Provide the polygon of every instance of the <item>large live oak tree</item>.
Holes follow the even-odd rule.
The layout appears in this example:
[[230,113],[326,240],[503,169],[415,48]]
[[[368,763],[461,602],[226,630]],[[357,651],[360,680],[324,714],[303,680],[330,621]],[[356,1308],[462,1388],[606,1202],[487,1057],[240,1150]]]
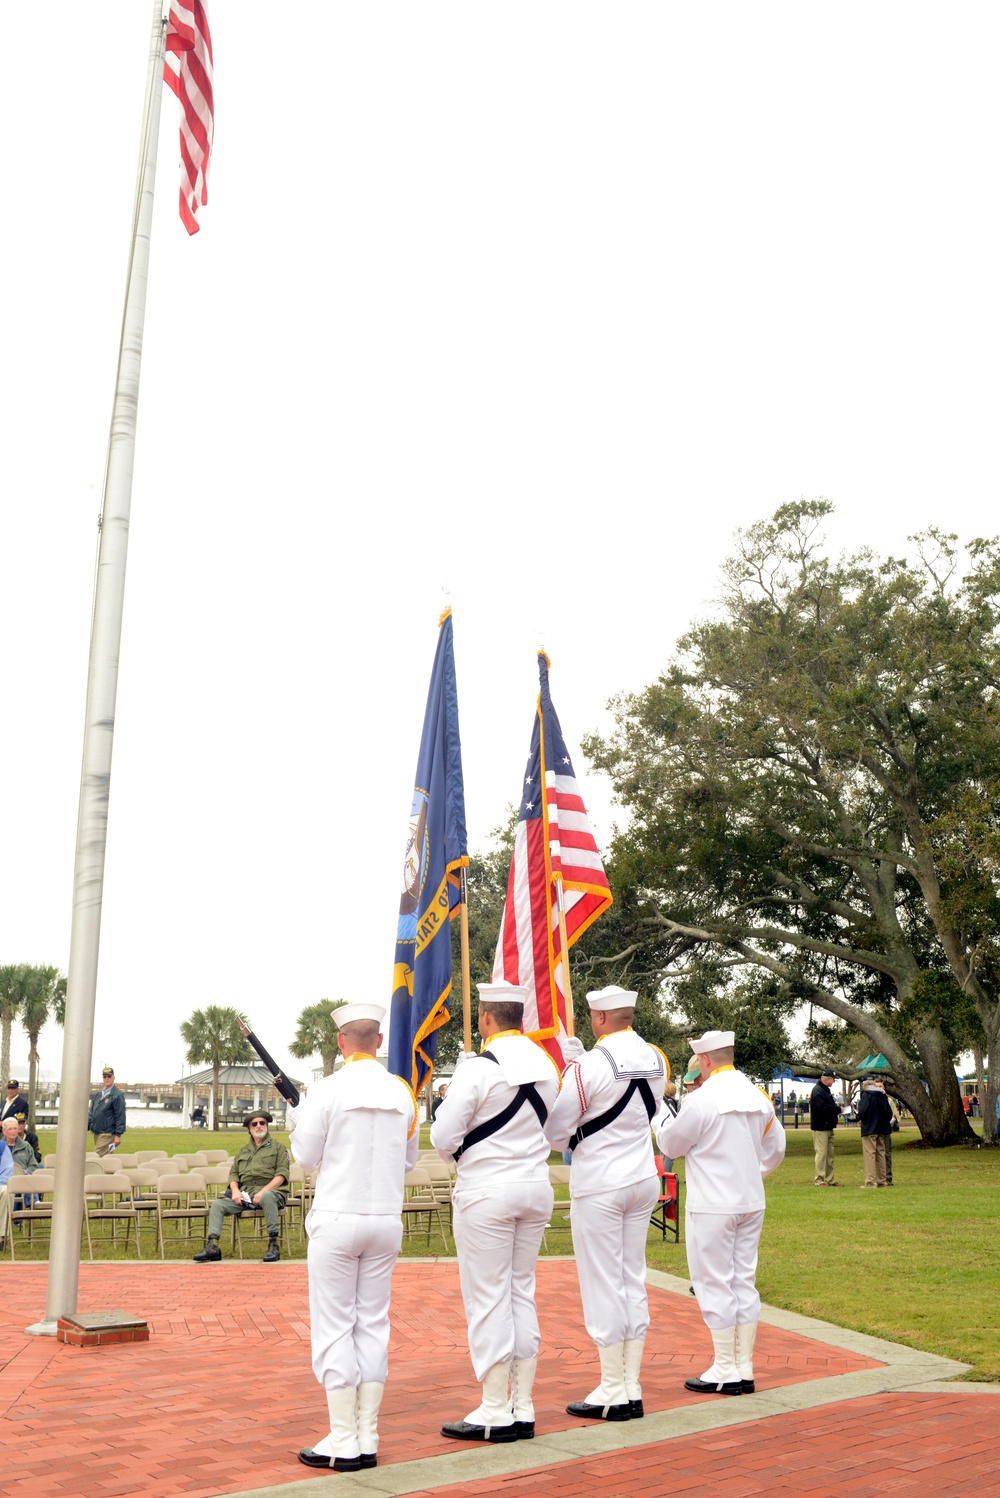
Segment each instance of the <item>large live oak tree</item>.
[[953,1068],[956,1053],[979,1038],[989,1057],[984,1127],[993,1138],[1000,1050],[1000,549],[992,540],[969,543],[963,577],[955,537],[934,531],[913,539],[912,559],[878,559],[867,551],[836,560],[825,554],[818,528],[831,507],[824,501],[800,501],[738,535],[715,617],[690,629],[671,668],[642,693],[615,700],[616,732],[584,745],[593,763],[610,774],[630,821],[613,846],[609,870],[616,896],[614,919],[595,924],[584,943],[591,968],[625,974],[647,992],[665,993],[665,980],[710,962],[714,975],[764,970],[784,994],[809,1002],[862,1032],[892,1065],[894,1085],[929,1143],[946,1144],[970,1137]]

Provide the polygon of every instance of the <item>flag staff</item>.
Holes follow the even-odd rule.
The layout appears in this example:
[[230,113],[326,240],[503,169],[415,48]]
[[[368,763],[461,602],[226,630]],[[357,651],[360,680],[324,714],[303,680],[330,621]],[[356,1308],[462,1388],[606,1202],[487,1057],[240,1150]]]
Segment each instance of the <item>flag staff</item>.
[[163,0],[154,0],[148,71],[122,327],[105,476],[92,621],[74,873],[72,919],[67,985],[58,1139],[59,1169],[56,1178],[44,1320],[25,1330],[42,1335],[55,1335],[58,1318],[77,1309],[90,1070],[92,1051],[112,754],[146,292],[165,43]]
[[567,935],[565,904],[562,879],[556,876],[556,884],[558,917],[560,936],[560,958],[563,970],[564,998],[566,1017],[566,1030],[569,1037],[575,1036],[575,1020],[569,963],[569,945]]
[[464,1050],[468,1052],[472,1050],[471,1027],[471,995],[469,945],[467,868],[463,866],[461,870],[460,939],[462,972],[463,1020],[463,1032]]

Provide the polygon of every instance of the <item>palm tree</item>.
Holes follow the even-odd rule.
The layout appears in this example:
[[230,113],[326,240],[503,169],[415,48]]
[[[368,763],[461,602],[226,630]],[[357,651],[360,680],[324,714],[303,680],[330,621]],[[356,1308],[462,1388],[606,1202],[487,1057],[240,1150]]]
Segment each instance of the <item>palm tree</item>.
[[66,979],[56,967],[26,967],[19,1017],[29,1039],[29,1078],[28,1087],[29,1109],[29,1127],[34,1127],[34,1113],[39,1055],[37,1047],[40,1031],[49,1018],[54,1018],[60,1025],[64,1023],[65,1011]]
[[331,1017],[334,1011],[348,1002],[343,1000],[333,1001],[322,999],[316,1003],[305,1007],[298,1017],[296,1037],[288,1046],[290,1054],[299,1059],[305,1060],[318,1053],[322,1060],[324,1077],[333,1073],[338,1048],[337,1043],[338,1028]]
[[253,1063],[253,1054],[239,1027],[239,1019],[236,1009],[208,1004],[204,1010],[196,1010],[180,1027],[180,1032],[187,1046],[186,1061],[193,1065],[211,1065],[213,1074],[211,1104],[210,1128],[215,1130],[218,1108],[219,1070],[223,1066]]
[[10,1074],[10,1046],[12,1026],[23,999],[24,989],[25,964],[0,965],[0,1078],[5,1083]]

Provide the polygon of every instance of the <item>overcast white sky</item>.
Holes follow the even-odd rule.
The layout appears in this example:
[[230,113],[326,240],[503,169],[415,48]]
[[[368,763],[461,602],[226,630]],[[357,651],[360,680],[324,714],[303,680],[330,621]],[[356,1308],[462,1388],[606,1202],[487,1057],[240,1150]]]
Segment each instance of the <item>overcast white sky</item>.
[[[453,603],[470,843],[477,848],[517,794],[530,734],[539,641],[552,655],[552,690],[569,742],[606,723],[605,699],[653,679],[689,620],[709,608],[733,530],[802,495],[835,501],[834,544],[902,550],[906,534],[934,522],[970,535],[998,529],[997,6],[604,3],[288,3],[210,0],[216,71],[216,147],[202,232],[190,241],[177,218],[177,102],[164,92],[119,693],[93,1071],[110,1059],[124,1080],[166,1080],[181,1072],[180,1020],[208,1001],[244,1007],[280,1058],[301,1006],[322,996],[388,999],[402,854],[421,719],[444,587]],[[116,360],[151,11],[147,0],[105,0],[97,26],[65,2],[8,8],[2,138],[8,142],[0,458],[4,515],[0,961],[66,962],[96,527]],[[598,838],[613,826],[608,788],[589,780]],[[59,1069],[59,1033],[44,1033],[43,1066]]]

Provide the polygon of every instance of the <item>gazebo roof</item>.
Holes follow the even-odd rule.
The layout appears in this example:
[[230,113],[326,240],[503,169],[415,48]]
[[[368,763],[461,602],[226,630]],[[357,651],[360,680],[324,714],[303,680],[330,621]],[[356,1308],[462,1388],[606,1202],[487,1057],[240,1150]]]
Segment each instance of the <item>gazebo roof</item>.
[[[274,1087],[274,1082],[270,1071],[261,1066],[236,1065],[219,1068],[219,1085],[250,1087]],[[200,1084],[211,1083],[213,1076],[212,1069],[208,1068],[202,1071],[177,1079],[174,1085],[182,1086],[191,1083]],[[298,1087],[304,1085],[296,1079],[290,1077],[286,1079]]]

